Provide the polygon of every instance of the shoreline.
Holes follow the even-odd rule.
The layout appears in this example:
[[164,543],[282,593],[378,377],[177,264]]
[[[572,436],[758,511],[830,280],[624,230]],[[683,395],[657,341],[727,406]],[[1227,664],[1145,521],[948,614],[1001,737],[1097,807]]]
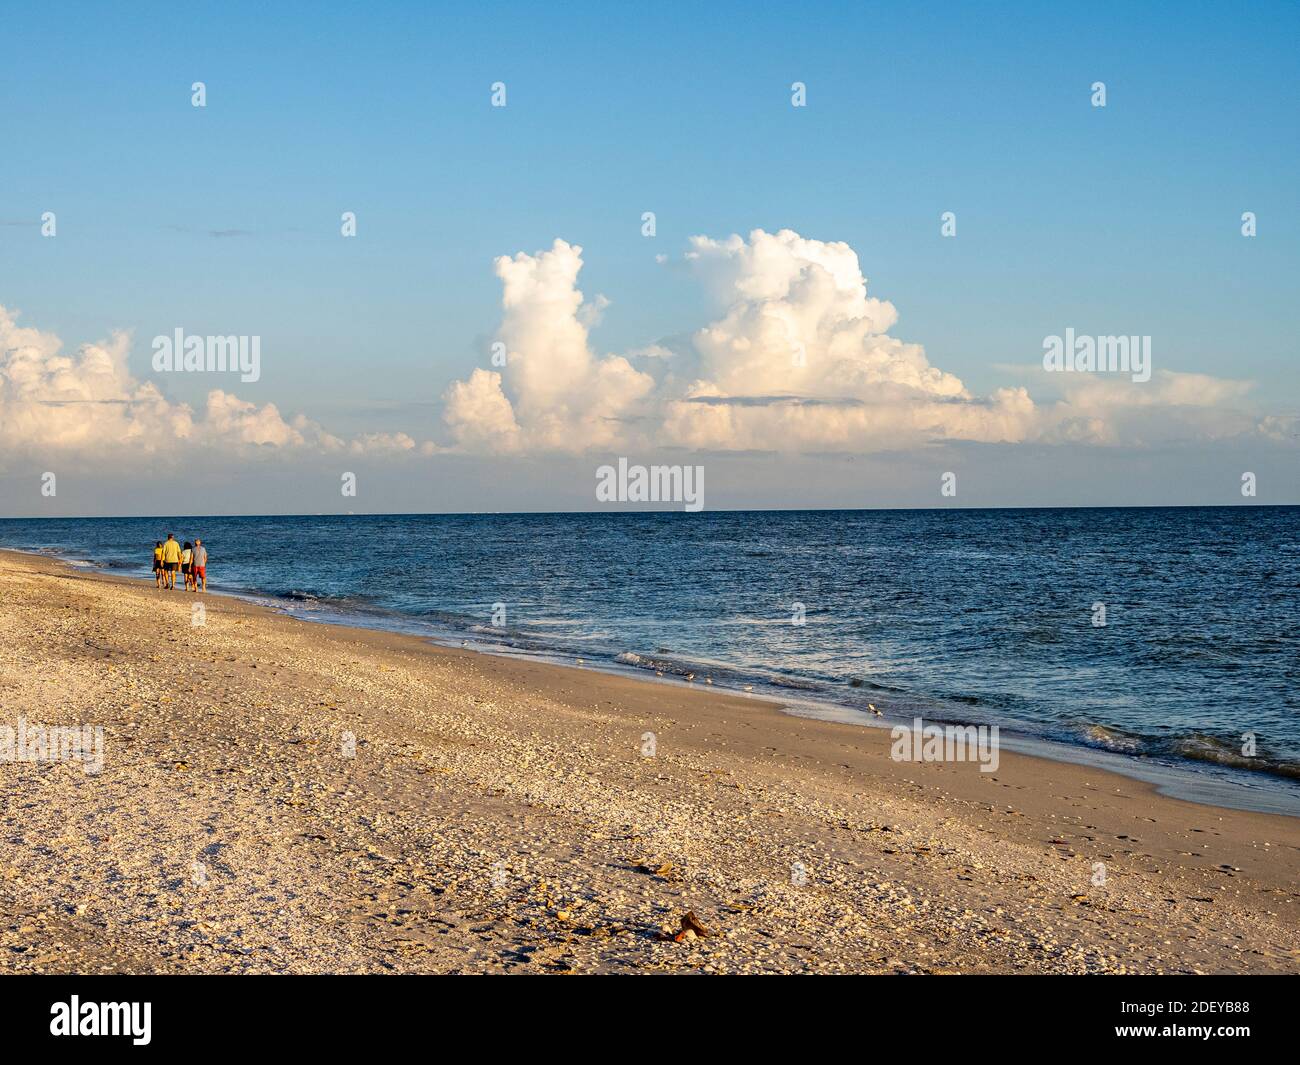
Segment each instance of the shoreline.
[[[1046,761],[1103,770],[1153,787],[1157,794],[1212,807],[1300,817],[1300,783],[1288,776],[1264,770],[1251,770],[1211,760],[1136,754],[1024,731],[1020,722],[1001,726],[1001,748]],[[522,661],[534,661],[584,672],[594,671],[651,684],[688,685],[683,675],[661,676],[605,656],[583,659],[574,653],[489,641],[480,633],[463,634],[422,631],[418,622],[399,613],[367,615],[326,606],[322,611],[296,605],[273,592],[250,589],[223,590],[215,587],[206,594],[231,598],[300,621],[334,627],[412,636],[434,646]],[[860,709],[828,697],[802,696],[796,686],[783,693],[776,684],[764,684],[762,691],[746,692],[725,682],[708,686],[709,690],[766,703],[788,717],[836,722],[869,729],[908,727],[912,719],[866,719]],[[149,574],[112,573],[102,563],[35,550],[5,547],[0,551],[44,559],[109,580],[148,585]],[[949,716],[929,715],[924,718],[930,724],[982,724]]]
[[[108,756],[98,777],[69,764],[0,763],[7,844],[0,856],[1,956],[10,972],[346,972],[1294,972],[1300,969],[1300,822],[1291,817],[1205,806],[1167,797],[1122,775],[1003,751],[998,772],[982,774],[974,763],[894,763],[886,730],[789,716],[759,699],[439,646],[421,637],[306,622],[229,596],[204,596],[207,625],[191,628],[191,597],[161,596],[149,585],[6,550],[0,553],[0,690],[6,715],[51,725],[102,724]],[[662,939],[689,909],[715,936],[685,943]],[[356,742],[352,758],[338,750],[349,733]]]

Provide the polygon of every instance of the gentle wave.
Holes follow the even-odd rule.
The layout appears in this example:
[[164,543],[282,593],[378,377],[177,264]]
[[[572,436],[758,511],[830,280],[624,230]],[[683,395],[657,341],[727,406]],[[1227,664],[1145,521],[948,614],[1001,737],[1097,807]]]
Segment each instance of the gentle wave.
[[1244,753],[1244,743],[1200,733],[1177,737],[1164,737],[1135,734],[1098,724],[1089,724],[1081,727],[1079,733],[1087,745],[1138,757],[1176,759],[1209,764],[1240,770],[1300,780],[1300,763],[1270,756],[1257,748],[1254,754]]

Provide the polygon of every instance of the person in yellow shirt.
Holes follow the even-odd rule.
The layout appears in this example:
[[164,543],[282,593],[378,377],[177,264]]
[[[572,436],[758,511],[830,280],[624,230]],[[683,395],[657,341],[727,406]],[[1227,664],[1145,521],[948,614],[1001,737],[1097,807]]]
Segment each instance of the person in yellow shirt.
[[165,588],[174,589],[176,573],[179,567],[181,550],[180,546],[175,539],[173,533],[167,533],[167,539],[162,546],[163,553],[162,557],[165,579]]
[[153,570],[157,588],[162,589],[164,581],[163,558],[163,545],[161,541],[156,541],[153,555]]

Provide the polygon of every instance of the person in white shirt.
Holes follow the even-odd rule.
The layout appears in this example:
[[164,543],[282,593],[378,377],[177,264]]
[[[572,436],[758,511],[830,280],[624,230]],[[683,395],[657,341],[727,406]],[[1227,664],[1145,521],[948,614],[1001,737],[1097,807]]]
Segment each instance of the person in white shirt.
[[207,551],[201,540],[196,538],[193,549],[191,565],[195,591],[206,591],[206,579]]

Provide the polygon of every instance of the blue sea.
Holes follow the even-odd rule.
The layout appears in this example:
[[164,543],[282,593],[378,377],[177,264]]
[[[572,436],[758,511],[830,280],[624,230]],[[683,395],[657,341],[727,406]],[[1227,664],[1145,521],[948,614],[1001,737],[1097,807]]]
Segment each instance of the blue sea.
[[[306,618],[405,631],[490,652],[539,657],[686,683],[688,673],[719,688],[775,697],[796,714],[876,724],[868,703],[882,711],[885,725],[914,718],[998,725],[1007,737],[1081,761],[1105,752],[1105,762],[1184,793],[1237,805],[1300,812],[1300,508],[1296,507],[241,517],[0,520],[0,547],[40,551],[107,571],[148,577],[153,542],[169,533],[206,542],[211,590],[239,594]],[[1255,755],[1241,753],[1253,735]]]

